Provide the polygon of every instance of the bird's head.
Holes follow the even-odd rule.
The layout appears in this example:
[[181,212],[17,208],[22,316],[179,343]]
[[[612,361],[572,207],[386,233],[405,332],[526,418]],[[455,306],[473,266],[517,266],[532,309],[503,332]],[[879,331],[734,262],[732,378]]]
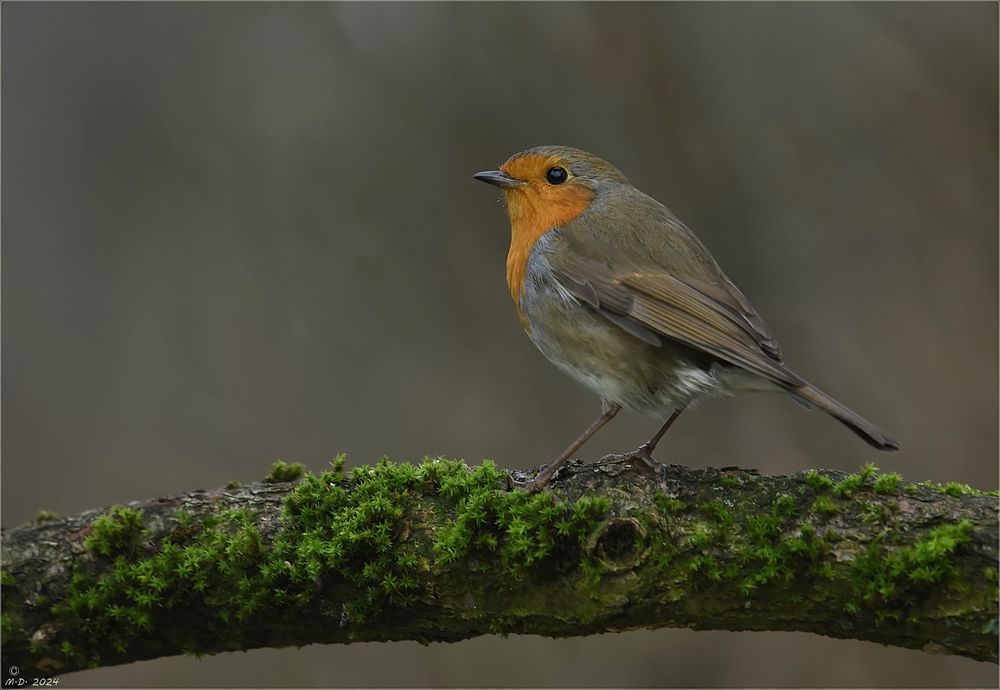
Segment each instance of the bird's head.
[[513,154],[499,169],[476,173],[473,178],[499,187],[504,193],[511,229],[511,242],[507,258],[507,279],[516,308],[527,329],[527,323],[520,307],[520,296],[525,277],[527,263],[536,242],[550,231],[578,218],[602,196],[629,182],[614,166],[591,154],[575,148],[559,146],[541,146]]
[[475,179],[497,186],[504,192],[512,227],[516,233],[518,225],[527,224],[535,232],[543,232],[572,220],[582,214],[602,191],[616,185],[628,184],[627,178],[612,165],[594,155],[576,148],[561,146],[540,146],[514,154],[496,170],[484,171],[474,174]]

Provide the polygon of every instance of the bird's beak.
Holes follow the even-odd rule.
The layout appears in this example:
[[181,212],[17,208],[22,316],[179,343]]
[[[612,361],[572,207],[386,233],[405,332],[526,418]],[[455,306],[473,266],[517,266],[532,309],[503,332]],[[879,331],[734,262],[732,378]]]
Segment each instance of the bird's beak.
[[514,178],[502,171],[497,170],[479,172],[473,175],[474,179],[506,189],[519,187],[526,184],[522,181]]

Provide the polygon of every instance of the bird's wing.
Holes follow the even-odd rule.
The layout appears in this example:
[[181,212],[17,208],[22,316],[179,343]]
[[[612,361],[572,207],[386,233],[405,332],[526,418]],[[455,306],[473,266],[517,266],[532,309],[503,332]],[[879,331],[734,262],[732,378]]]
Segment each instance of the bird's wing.
[[771,358],[779,363],[783,361],[782,352],[769,327],[755,310],[741,291],[720,271],[718,276],[719,284],[691,277],[685,277],[684,282],[701,293],[741,316],[745,321],[762,350]]
[[793,387],[802,385],[803,381],[782,365],[779,351],[770,332],[740,292],[723,276],[724,284],[714,284],[702,278],[681,278],[654,267],[636,266],[633,262],[609,255],[601,260],[564,250],[549,257],[555,278],[568,293],[589,305],[621,328],[653,344],[661,337],[669,338],[783,385]]

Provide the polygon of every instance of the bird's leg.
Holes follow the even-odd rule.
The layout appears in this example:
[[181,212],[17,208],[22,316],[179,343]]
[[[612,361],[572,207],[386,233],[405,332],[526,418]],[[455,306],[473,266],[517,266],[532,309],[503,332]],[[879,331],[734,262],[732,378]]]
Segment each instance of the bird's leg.
[[645,443],[640,446],[639,451],[645,457],[652,459],[652,452],[665,434],[684,410],[683,406],[674,411],[655,434]]
[[658,443],[667,431],[681,414],[685,408],[681,407],[673,412],[670,416],[653,436],[646,442],[633,452],[625,454],[625,459],[640,459],[650,467],[654,467],[656,462],[652,455],[652,453]]
[[621,409],[620,405],[604,401],[602,414],[555,460],[539,473],[529,487],[529,491],[535,492],[545,488],[558,470],[570,457],[574,453],[601,428],[610,421]]

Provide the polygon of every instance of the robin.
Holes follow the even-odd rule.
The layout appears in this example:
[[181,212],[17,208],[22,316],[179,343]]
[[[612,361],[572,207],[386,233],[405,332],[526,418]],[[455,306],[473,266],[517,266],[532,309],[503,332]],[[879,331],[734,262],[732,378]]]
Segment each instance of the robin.
[[511,226],[511,242],[506,263],[506,276],[514,306],[527,335],[548,360],[602,397],[602,414],[553,462],[537,475],[531,487],[534,491],[545,487],[564,462],[624,407],[667,419],[651,438],[626,456],[652,464],[652,450],[681,413],[699,395],[724,396],[740,392],[785,392],[804,405],[824,410],[880,451],[898,450],[897,441],[787,368],[772,332],[739,289],[726,276],[703,244],[667,207],[634,187],[618,169],[594,155],[572,147],[542,146],[515,153],[499,169],[475,173],[474,178],[502,189]]

